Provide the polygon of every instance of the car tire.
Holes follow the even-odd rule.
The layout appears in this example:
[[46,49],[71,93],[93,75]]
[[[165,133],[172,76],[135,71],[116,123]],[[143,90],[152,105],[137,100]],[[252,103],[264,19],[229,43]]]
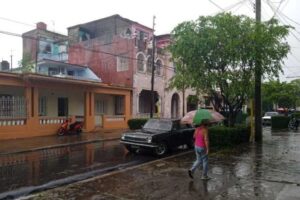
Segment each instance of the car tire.
[[60,136],[62,136],[66,133],[65,132],[63,128],[61,128],[59,129],[57,134]]
[[131,147],[131,145],[125,145],[125,148],[131,153],[136,153],[136,150]]
[[78,135],[82,133],[82,129],[77,129],[76,132]]
[[162,143],[158,144],[158,145],[155,149],[155,155],[157,156],[161,156],[165,155],[168,151],[168,145],[167,147],[166,143]]

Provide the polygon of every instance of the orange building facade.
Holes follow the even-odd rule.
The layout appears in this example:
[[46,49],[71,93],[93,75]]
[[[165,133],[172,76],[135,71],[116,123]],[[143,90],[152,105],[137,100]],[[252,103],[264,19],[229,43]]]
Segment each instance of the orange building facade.
[[62,122],[69,118],[71,122],[78,121],[83,121],[84,125],[83,132],[90,132],[99,129],[110,129],[127,128],[127,122],[131,115],[131,88],[118,87],[92,81],[49,76],[35,73],[21,73],[0,72],[0,140],[18,138],[25,138],[38,136],[55,135]]

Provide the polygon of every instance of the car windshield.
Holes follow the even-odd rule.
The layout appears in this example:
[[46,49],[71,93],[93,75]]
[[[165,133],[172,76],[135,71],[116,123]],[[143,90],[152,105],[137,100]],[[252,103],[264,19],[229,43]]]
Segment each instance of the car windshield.
[[163,120],[151,119],[147,121],[143,128],[146,129],[150,129],[161,130],[168,131],[172,129],[172,123],[171,121]]
[[279,114],[276,112],[268,112],[264,115],[267,116],[275,116]]

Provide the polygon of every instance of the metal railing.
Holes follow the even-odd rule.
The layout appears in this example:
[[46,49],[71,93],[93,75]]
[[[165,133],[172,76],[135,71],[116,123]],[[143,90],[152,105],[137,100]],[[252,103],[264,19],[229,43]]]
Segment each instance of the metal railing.
[[6,96],[2,96],[1,98],[0,96],[0,119],[5,119],[22,118],[26,118],[27,116],[26,99],[23,97]]
[[24,125],[26,124],[27,112],[27,106],[26,99],[23,97],[6,96],[2,96],[1,98],[0,96],[0,126],[15,126]]

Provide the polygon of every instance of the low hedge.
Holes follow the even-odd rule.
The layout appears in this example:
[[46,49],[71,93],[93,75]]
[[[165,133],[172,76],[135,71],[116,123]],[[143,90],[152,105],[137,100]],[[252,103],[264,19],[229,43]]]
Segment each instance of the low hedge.
[[210,146],[213,147],[217,148],[224,147],[229,147],[249,141],[250,133],[250,127],[244,126],[229,127],[221,126],[217,126],[215,127],[210,127],[209,130],[209,136]]
[[279,130],[286,129],[288,128],[288,124],[290,120],[290,117],[286,116],[272,116],[271,121],[271,129],[274,130]]
[[130,129],[132,130],[141,129],[142,126],[146,123],[148,119],[146,118],[135,118],[128,120],[127,123]]

